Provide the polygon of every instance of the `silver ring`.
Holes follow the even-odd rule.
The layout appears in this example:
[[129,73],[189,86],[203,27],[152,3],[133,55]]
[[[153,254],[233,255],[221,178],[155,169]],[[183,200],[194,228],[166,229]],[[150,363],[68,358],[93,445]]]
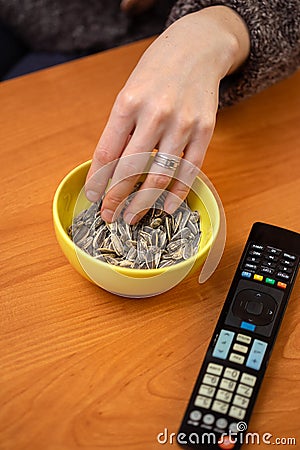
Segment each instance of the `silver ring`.
[[178,167],[180,164],[179,158],[170,157],[169,155],[165,153],[157,152],[153,162],[160,166],[165,168],[170,169],[175,171]]

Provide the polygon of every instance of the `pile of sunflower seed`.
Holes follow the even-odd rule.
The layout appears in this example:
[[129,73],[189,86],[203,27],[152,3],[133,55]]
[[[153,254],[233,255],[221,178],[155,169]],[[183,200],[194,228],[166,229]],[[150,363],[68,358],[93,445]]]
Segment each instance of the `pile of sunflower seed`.
[[199,213],[190,209],[187,203],[183,202],[174,214],[170,215],[163,210],[166,193],[163,193],[142,219],[136,225],[129,225],[124,221],[121,213],[117,220],[109,224],[103,221],[100,214],[102,200],[93,204],[74,218],[72,225],[69,227],[68,234],[76,245],[90,255],[103,262],[122,267],[140,269],[148,269],[161,268],[176,264],[189,258],[197,253],[201,234]]

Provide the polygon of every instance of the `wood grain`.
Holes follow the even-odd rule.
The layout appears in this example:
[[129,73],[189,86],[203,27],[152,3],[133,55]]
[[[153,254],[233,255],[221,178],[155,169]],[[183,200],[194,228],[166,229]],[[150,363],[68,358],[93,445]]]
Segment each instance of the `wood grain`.
[[[196,275],[190,277],[168,293],[147,300],[129,300],[112,295],[92,285],[77,274],[67,262],[56,242],[52,225],[51,204],[57,184],[70,169],[90,158],[104,125],[115,97],[150,40],[138,43],[49,69],[0,84],[1,164],[1,300],[0,450],[69,450],[82,449],[139,450],[177,447],[169,444],[161,446],[155,438],[167,427],[170,433],[176,432],[252,222],[259,220],[300,231],[300,151],[300,122],[299,73],[258,95],[220,113],[203,169],[217,188],[225,208],[228,228],[226,248],[218,269],[204,285],[198,285]],[[249,430],[260,433],[272,433],[274,437],[296,437],[299,446],[300,385],[300,284],[297,280],[253,415]],[[247,449],[258,448],[249,444]]]

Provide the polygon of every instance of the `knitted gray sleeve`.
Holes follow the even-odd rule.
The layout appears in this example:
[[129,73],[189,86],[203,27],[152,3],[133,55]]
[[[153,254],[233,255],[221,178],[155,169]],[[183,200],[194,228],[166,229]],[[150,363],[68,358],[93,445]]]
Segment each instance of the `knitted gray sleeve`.
[[280,80],[289,76],[300,67],[300,0],[223,0],[219,1],[209,0],[179,0],[175,3],[168,20],[167,25],[185,15],[207,7],[218,5],[224,5],[232,8],[243,18],[249,29],[251,44],[250,56],[239,71],[221,81],[219,104],[220,108],[233,104],[262,90]]

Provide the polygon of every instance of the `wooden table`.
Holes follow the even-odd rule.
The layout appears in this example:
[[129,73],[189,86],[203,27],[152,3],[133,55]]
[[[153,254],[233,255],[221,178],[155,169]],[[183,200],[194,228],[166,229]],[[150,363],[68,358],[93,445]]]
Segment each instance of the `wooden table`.
[[[204,285],[197,284],[197,275],[191,276],[171,291],[151,299],[131,300],[117,297],[91,284],[76,273],[65,259],[55,239],[52,223],[51,208],[54,192],[59,182],[68,171],[91,156],[109,113],[114,99],[148,42],[144,41],[6,82],[0,85],[1,181],[1,325],[0,450],[32,450],[107,449],[142,450],[177,447],[169,444],[163,446],[157,442],[157,435],[167,428],[169,433],[176,432],[250,228],[253,222],[259,220],[300,231],[300,132],[299,73],[249,100],[221,112],[203,169],[217,189],[223,201],[228,223],[227,244],[218,269]],[[300,279],[294,289],[250,424],[250,432],[272,433],[274,437],[295,437],[300,445],[299,423],[300,397]]]

